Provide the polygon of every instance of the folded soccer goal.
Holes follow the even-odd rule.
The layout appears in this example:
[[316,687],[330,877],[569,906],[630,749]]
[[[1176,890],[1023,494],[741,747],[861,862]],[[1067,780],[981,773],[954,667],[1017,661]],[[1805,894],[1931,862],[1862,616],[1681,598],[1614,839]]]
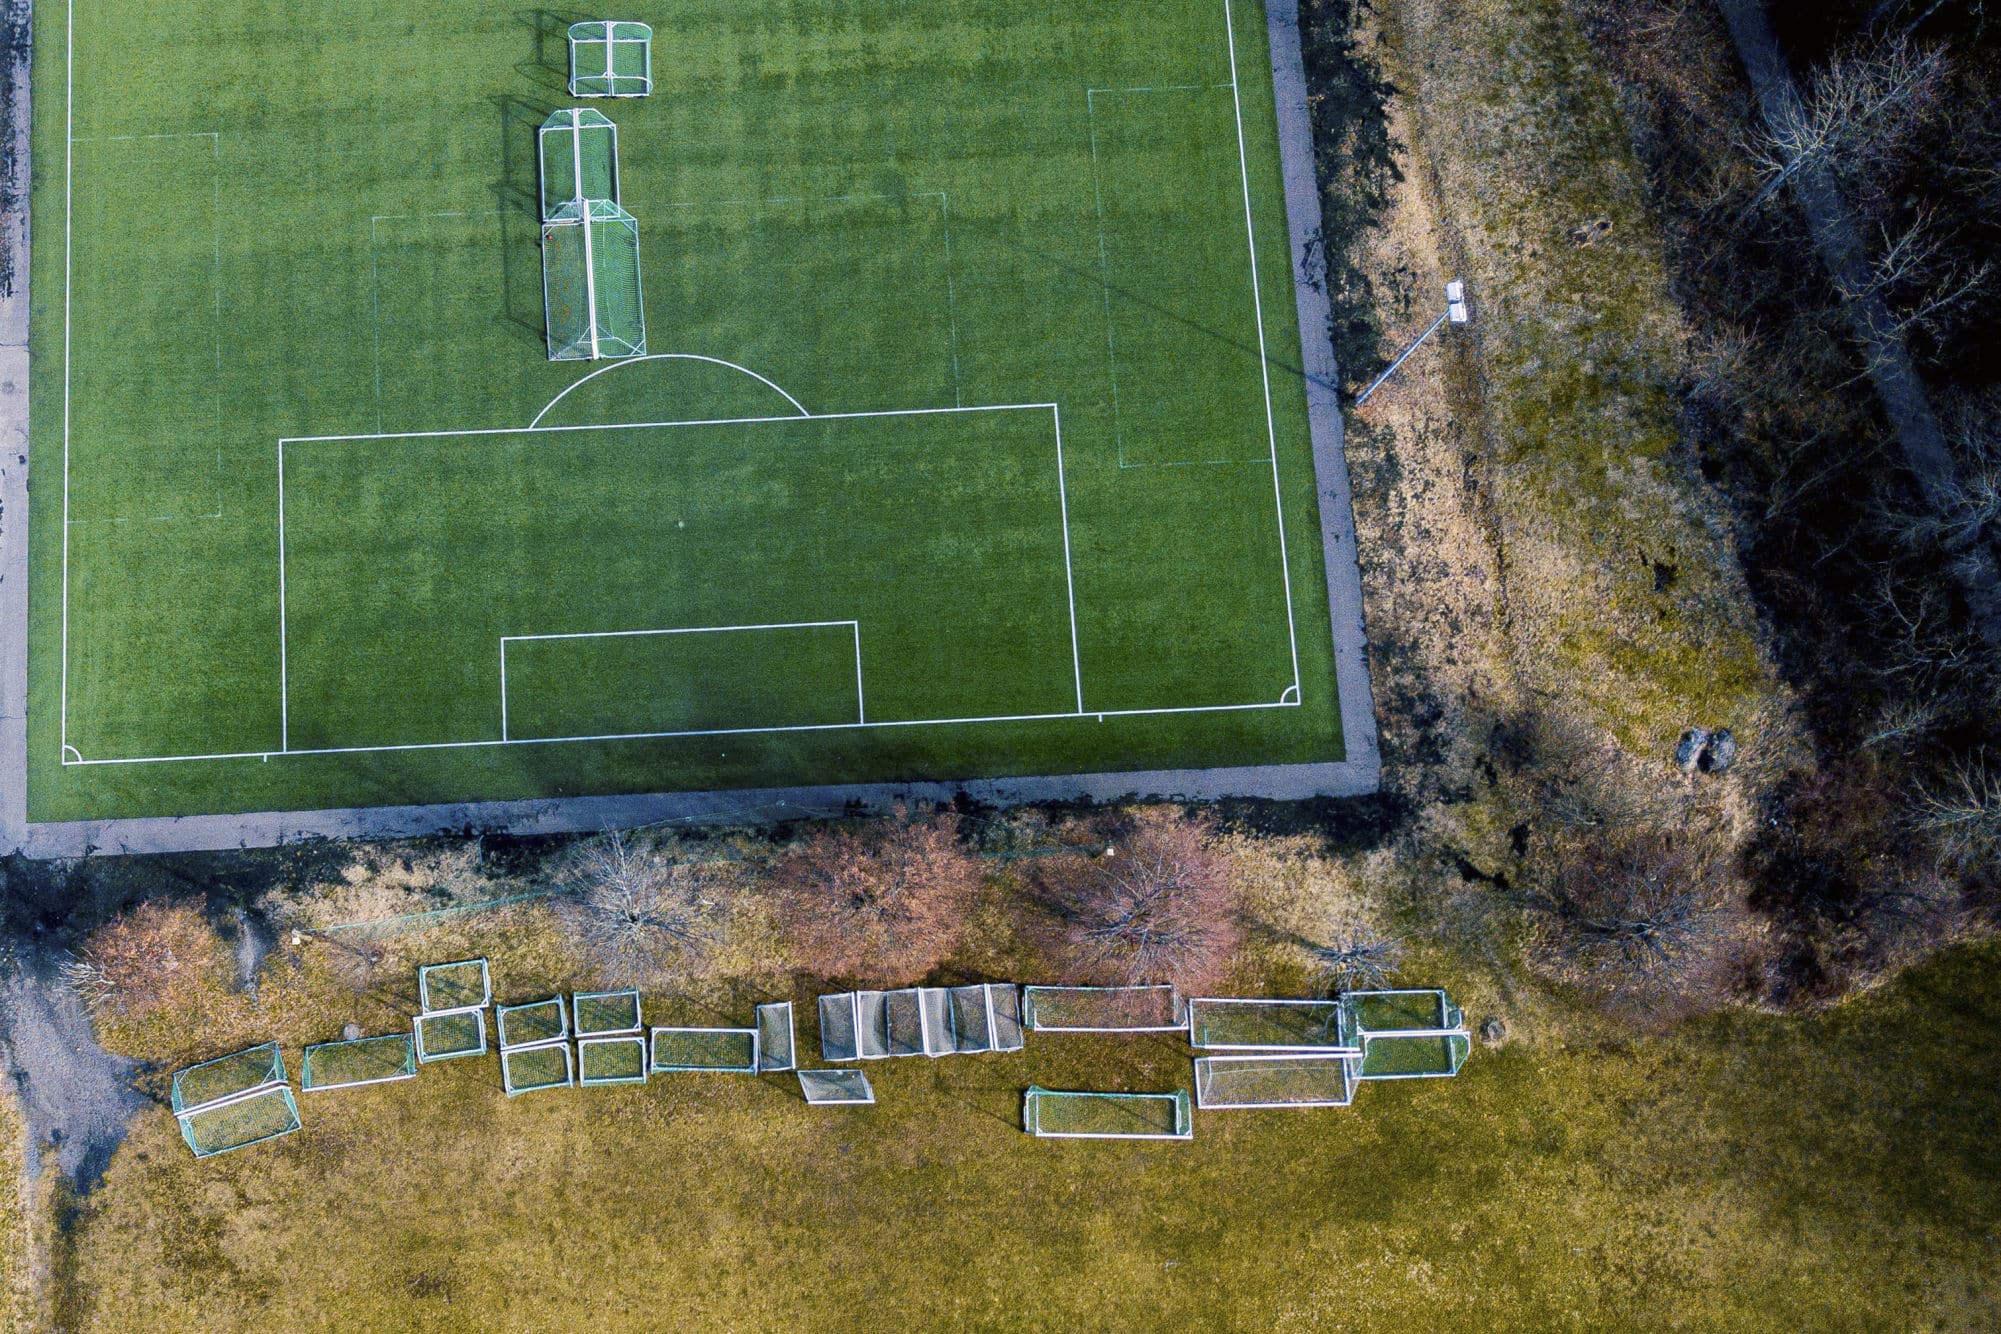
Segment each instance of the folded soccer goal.
[[810,1105],[872,1105],[875,1101],[871,1084],[864,1073],[858,1068],[799,1070],[797,1074],[805,1101]]
[[1186,1004],[1171,984],[1109,987],[1077,986],[1030,986],[1023,989],[1022,1020],[1027,1029],[1040,1032],[1171,1032],[1187,1027]]
[[1457,1073],[1470,1053],[1470,1035],[1462,1012],[1442,989],[1402,989],[1345,993],[1341,1002],[1350,1013],[1363,1050],[1357,1078],[1368,1080],[1451,1077]]
[[576,22],[568,28],[569,66],[568,90],[573,97],[631,97],[647,95],[652,89],[650,51],[652,32],[647,25],[635,21],[598,21]]
[[637,221],[613,202],[581,201],[564,207],[541,227],[547,356],[553,361],[635,357],[647,353]]
[[1281,1055],[1232,1055],[1199,1057],[1194,1062],[1196,1107],[1202,1110],[1347,1106],[1352,1102],[1358,1077],[1359,1057],[1349,1054],[1295,1052]]
[[414,1035],[392,1034],[351,1040],[308,1045],[304,1050],[301,1065],[301,1092],[393,1082],[414,1078],[417,1070],[417,1056]]
[[757,1074],[759,1069],[759,1029],[752,1028],[684,1027],[659,1026],[649,1029],[651,1043],[651,1069],[653,1073],[704,1072]]
[[197,1158],[206,1158],[274,1139],[301,1129],[296,1101],[291,1091],[278,1044],[273,1041],[175,1072],[171,1090],[171,1105],[185,1142]]
[[793,1008],[790,1000],[756,1005],[755,1010],[759,1052],[759,1073],[791,1071],[796,1067],[796,1047]]
[[1251,998],[1192,998],[1188,1003],[1189,1044],[1199,1049],[1229,1051],[1317,1051],[1359,1054],[1361,1049],[1349,1005],[1340,1000]]
[[1050,1090],[1031,1085],[1024,1095],[1023,1126],[1033,1136],[1049,1138],[1182,1140],[1192,1139],[1191,1101],[1186,1089],[1167,1093],[1109,1093]]

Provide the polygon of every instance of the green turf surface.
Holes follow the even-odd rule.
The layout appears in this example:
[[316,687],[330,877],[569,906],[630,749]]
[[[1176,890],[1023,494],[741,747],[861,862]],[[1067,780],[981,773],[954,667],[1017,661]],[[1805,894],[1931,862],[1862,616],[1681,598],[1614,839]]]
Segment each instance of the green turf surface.
[[[29,810],[34,820],[652,790],[1336,760],[1340,736],[1262,10],[1253,0],[1164,0],[1144,6],[1028,0],[756,6],[701,0],[643,13],[662,49],[652,97],[596,103],[618,124],[621,200],[639,223],[649,360],[605,369],[545,360],[536,129],[567,99],[564,27],[544,12],[435,0],[420,12],[371,0],[325,12],[224,0],[201,14],[85,1],[36,15],[33,451],[32,594]],[[651,634],[807,621],[854,622],[843,662],[838,633]]]

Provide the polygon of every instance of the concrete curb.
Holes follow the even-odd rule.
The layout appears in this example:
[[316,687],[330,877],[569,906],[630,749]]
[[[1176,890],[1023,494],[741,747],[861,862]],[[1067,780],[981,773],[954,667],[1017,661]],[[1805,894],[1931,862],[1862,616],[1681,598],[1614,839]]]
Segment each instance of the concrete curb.
[[[314,839],[401,838],[443,833],[545,834],[671,823],[762,823],[839,814],[857,805],[877,810],[899,800],[949,801],[960,793],[996,805],[1078,799],[1251,797],[1284,800],[1371,794],[1380,784],[1380,755],[1370,687],[1350,484],[1346,467],[1328,295],[1307,260],[1322,225],[1296,0],[1270,0],[1267,11],[1287,217],[1332,624],[1336,679],[1348,758],[1335,763],[928,782],[863,784],[57,823],[27,825],[25,808],[26,566],[26,351],[22,346],[18,395],[0,396],[0,438],[18,431],[20,446],[0,470],[6,509],[0,517],[0,772],[10,780],[0,792],[0,849],[40,858],[264,847]],[[25,344],[27,259],[24,220],[16,272],[20,324]],[[27,117],[24,68],[15,131],[25,144]]]

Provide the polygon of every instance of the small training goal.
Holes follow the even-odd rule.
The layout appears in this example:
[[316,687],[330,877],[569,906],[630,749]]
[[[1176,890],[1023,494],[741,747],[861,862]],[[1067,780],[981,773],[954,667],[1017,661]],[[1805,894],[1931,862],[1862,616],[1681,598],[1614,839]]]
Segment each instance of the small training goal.
[[197,1158],[205,1158],[262,1143],[301,1129],[297,1103],[290,1089],[279,1045],[272,1041],[175,1072],[170,1102],[185,1141]]
[[1042,1138],[1184,1140],[1192,1138],[1191,1100],[1186,1090],[1163,1093],[1121,1093],[1051,1090],[1031,1085],[1024,1095],[1023,1126],[1029,1134]]
[[643,97],[652,91],[650,50],[653,31],[645,24],[631,21],[595,20],[572,23],[568,29],[569,67],[568,89],[572,97]]
[[654,1073],[699,1072],[756,1074],[759,1070],[759,1029],[753,1028],[655,1026],[649,1030],[651,1043],[651,1069]]
[[1352,1102],[1358,1078],[1358,1057],[1348,1054],[1296,1052],[1278,1055],[1231,1055],[1198,1057],[1194,1063],[1196,1107],[1203,1110],[1347,1106]]
[[1172,1032],[1186,1027],[1187,1013],[1184,1001],[1172,985],[1121,986],[1030,986],[1023,989],[1022,1016],[1026,1028],[1039,1032],[1113,1033],[1124,1032]]
[[414,1078],[418,1069],[414,1035],[392,1034],[343,1041],[314,1044],[304,1048],[301,1066],[301,1092],[392,1082]]

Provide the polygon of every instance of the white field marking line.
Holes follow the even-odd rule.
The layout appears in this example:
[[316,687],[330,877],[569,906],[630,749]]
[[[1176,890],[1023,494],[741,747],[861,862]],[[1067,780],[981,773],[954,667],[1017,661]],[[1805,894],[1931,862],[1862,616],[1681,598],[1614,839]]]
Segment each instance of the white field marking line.
[[[280,444],[329,443],[446,438],[469,438],[502,435],[546,434],[798,422],[1046,410],[1056,410],[1057,404],[1050,402],[1018,403],[945,407],[703,419],[601,423],[561,426],[508,427],[284,437]],[[618,365],[630,365],[639,358],[623,360]]]
[[277,527],[280,660],[281,752],[289,750],[288,650],[284,473],[285,440],[280,439],[277,450]]
[[963,405],[963,398],[958,345],[949,208],[949,194],[939,192],[943,236],[949,333],[956,405]]
[[[576,429],[572,428],[540,428],[541,420],[571,392],[585,383],[602,375],[640,363],[667,360],[690,360],[723,366],[754,378],[779,394],[796,408],[800,417],[814,416],[794,396],[768,377],[741,365],[716,357],[692,353],[661,353],[621,359],[583,375],[562,390],[539,411],[526,429]],[[694,424],[722,424],[725,419],[717,419]],[[748,418],[739,420],[784,420],[784,418]],[[460,434],[455,432],[441,432],[437,434]],[[650,426],[670,423],[649,423]]]
[[1257,246],[1254,226],[1234,27],[1232,0],[1224,0],[1225,22],[1230,61],[1232,102],[1235,114],[1255,314],[1259,345],[1259,360],[1267,419],[1269,448],[1288,627],[1295,692],[1302,692],[1285,522],[1277,452],[1268,355],[1262,310],[1261,283],[1257,268]]
[[278,751],[248,751],[167,756],[129,757],[64,761],[67,766],[104,766],[251,759],[267,760],[275,756],[306,756],[431,751],[494,747],[669,739],[673,738],[869,730],[874,729],[1058,721],[1186,714],[1258,711],[1298,707],[1297,703],[1265,703],[1069,712],[931,718],[906,720],[672,731],[598,734],[542,738],[519,738],[307,748]]
[[862,664],[858,621],[850,619],[799,622],[683,627],[593,632],[573,632],[500,636],[501,739],[508,740],[507,645],[511,642],[552,641],[594,639],[652,637],[695,634],[767,631],[788,629],[849,627],[853,633],[857,680],[858,722],[866,723],[863,699]]
[[78,753],[67,744],[67,671],[69,639],[70,467],[72,250],[74,123],[74,0],[66,0],[65,75],[65,173],[63,393],[63,434],[61,626],[59,716],[59,763],[68,763],[62,752]]
[[1055,428],[1055,438],[1059,487],[1059,500],[1063,534],[1066,572],[1066,590],[1072,645],[1073,671],[1078,713],[1083,714],[1085,709],[1081,680],[1081,660],[1075,608],[1074,575],[1072,566],[1071,545],[1067,514],[1067,486],[1063,454],[1060,407],[1051,404]]

